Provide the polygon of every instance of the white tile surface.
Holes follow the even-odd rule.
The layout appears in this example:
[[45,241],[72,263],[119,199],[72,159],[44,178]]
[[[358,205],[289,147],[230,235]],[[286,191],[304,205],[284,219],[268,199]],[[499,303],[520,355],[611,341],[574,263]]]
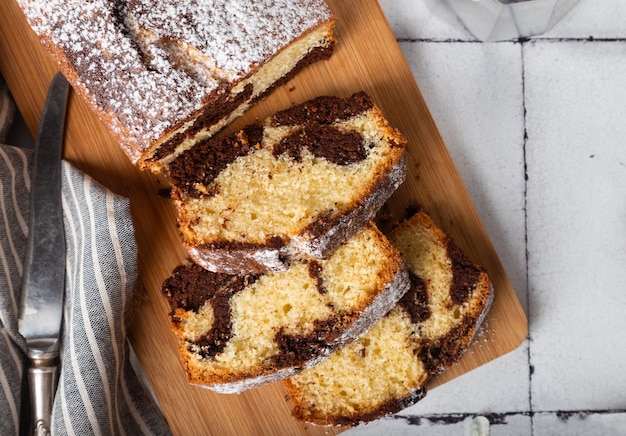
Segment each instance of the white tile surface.
[[523,42],[478,43],[470,34],[441,16],[434,16],[423,0],[402,1],[381,0],[381,5],[470,194],[529,317],[529,339],[516,351],[431,391],[423,401],[393,417],[351,430],[349,434],[413,434],[456,435],[469,434],[468,424],[477,413],[491,417],[491,435],[626,435],[626,332],[626,106],[626,0],[582,0],[546,34]]
[[555,43],[538,41],[525,46],[527,129],[528,195],[528,236],[531,331],[531,362],[535,367],[532,388],[534,407],[540,410],[604,409],[626,405],[626,372],[623,368],[626,360],[626,318],[623,311],[626,303],[626,42],[567,42]]

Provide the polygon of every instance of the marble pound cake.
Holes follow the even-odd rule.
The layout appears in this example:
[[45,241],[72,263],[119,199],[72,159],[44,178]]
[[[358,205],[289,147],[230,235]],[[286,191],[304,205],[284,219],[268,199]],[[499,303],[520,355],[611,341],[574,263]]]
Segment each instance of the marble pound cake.
[[317,363],[335,350],[354,340],[388,312],[409,288],[408,274],[398,252],[371,222],[326,260],[294,261],[287,271],[241,276],[210,272],[193,263],[178,267],[163,285],[163,292],[170,305],[171,324],[179,345],[179,353],[190,382],[221,393],[235,393],[287,377]]
[[68,80],[98,116],[132,161],[140,167],[159,172],[174,156],[200,139],[210,136],[241,114],[252,104],[276,86],[288,80],[304,67],[331,55],[335,42],[333,34],[335,17],[323,0],[95,0],[17,0],[29,23]]
[[426,393],[425,385],[431,376],[448,368],[461,358],[489,309],[493,296],[492,288],[486,273],[466,258],[459,248],[438,228],[426,213],[419,212],[389,234],[389,241],[398,248],[409,271],[411,288],[394,308],[362,337],[338,351],[316,366],[305,370],[284,382],[293,407],[292,412],[298,419],[321,425],[354,425],[400,411],[421,399]]
[[380,110],[365,93],[357,93],[348,98],[324,96],[279,112],[257,125],[251,125],[229,135],[218,135],[180,154],[168,167],[173,200],[178,212],[178,222],[186,249],[194,261],[208,270],[233,274],[286,270],[292,259],[309,256],[324,259],[368,222],[403,181],[406,173],[406,139],[395,129],[390,127]]

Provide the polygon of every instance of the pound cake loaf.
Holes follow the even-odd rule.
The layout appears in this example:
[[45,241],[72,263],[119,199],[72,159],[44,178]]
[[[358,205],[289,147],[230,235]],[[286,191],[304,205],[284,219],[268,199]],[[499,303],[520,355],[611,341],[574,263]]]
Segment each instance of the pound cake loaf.
[[158,173],[176,155],[199,140],[210,136],[244,112],[250,105],[277,85],[286,82],[299,70],[311,63],[331,56],[334,44],[334,16],[323,0],[89,0],[17,0],[29,23],[68,80],[109,129],[133,163]]
[[247,389],[293,375],[304,368],[314,365],[336,349],[354,340],[388,312],[409,288],[408,274],[398,253],[372,222],[326,260],[296,261],[284,272],[273,272],[257,275],[237,276],[210,272],[193,263],[178,267],[162,286],[171,308],[171,324],[179,343],[179,352],[190,382],[223,393],[237,393]]
[[383,204],[403,181],[406,173],[406,140],[397,130],[390,127],[380,110],[364,92],[344,99],[330,96],[320,97],[277,113],[258,125],[252,125],[229,135],[213,137],[180,154],[168,167],[173,200],[178,212],[178,222],[186,249],[195,262],[211,271],[235,274],[285,270],[292,259],[306,255],[324,259],[372,219]]
[[478,266],[469,261],[458,247],[438,228],[427,214],[422,210],[403,223],[387,237],[398,248],[409,271],[411,287],[398,304],[365,335],[332,355],[318,365],[284,381],[293,407],[292,412],[298,419],[321,425],[354,425],[402,410],[420,400],[426,394],[425,385],[429,378],[456,363],[464,353],[490,307],[494,295],[487,274]]

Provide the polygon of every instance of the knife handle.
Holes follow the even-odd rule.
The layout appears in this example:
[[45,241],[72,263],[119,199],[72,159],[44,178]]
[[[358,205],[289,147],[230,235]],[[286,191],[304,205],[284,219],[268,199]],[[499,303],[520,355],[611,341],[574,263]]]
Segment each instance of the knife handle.
[[53,402],[56,389],[58,366],[58,352],[47,352],[34,355],[29,355],[31,365],[28,370],[29,389],[30,393],[31,415],[32,434],[39,436],[50,435],[50,427]]

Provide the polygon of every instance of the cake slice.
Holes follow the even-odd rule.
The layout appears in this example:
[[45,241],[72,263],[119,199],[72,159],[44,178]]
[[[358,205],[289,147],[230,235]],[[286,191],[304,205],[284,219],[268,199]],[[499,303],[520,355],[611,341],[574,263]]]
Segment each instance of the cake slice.
[[419,212],[391,232],[388,239],[399,249],[409,271],[412,286],[399,303],[364,336],[336,352],[318,365],[284,381],[293,407],[292,412],[298,419],[321,425],[354,425],[402,410],[420,400],[426,394],[425,385],[429,378],[456,363],[464,353],[486,314],[493,298],[492,288],[486,272],[471,262],[452,241],[439,229],[425,212]]
[[172,196],[178,212],[178,222],[186,249],[194,261],[208,270],[233,274],[286,270],[292,259],[304,256],[326,258],[371,219],[404,179],[406,172],[406,140],[398,131],[390,127],[380,110],[365,93],[357,93],[348,98],[321,97],[277,113],[258,125],[252,125],[230,135],[211,138],[182,153],[169,166],[169,176],[172,186]]
[[162,286],[171,308],[171,324],[179,343],[179,352],[190,382],[223,393],[235,393],[293,375],[304,368],[316,364],[332,352],[355,339],[389,311],[409,288],[408,274],[398,253],[373,223],[368,223],[358,234],[343,245],[327,260],[294,261],[287,271],[243,276],[236,276],[210,272],[194,263],[178,267]]
[[335,42],[333,34],[335,17],[323,0],[200,0],[188,1],[148,0],[49,0],[43,1],[17,0],[29,23],[68,80],[101,120],[131,160],[140,167],[160,172],[174,156],[200,139],[210,136],[241,114],[252,104],[276,86],[287,81],[305,66],[331,55]]

